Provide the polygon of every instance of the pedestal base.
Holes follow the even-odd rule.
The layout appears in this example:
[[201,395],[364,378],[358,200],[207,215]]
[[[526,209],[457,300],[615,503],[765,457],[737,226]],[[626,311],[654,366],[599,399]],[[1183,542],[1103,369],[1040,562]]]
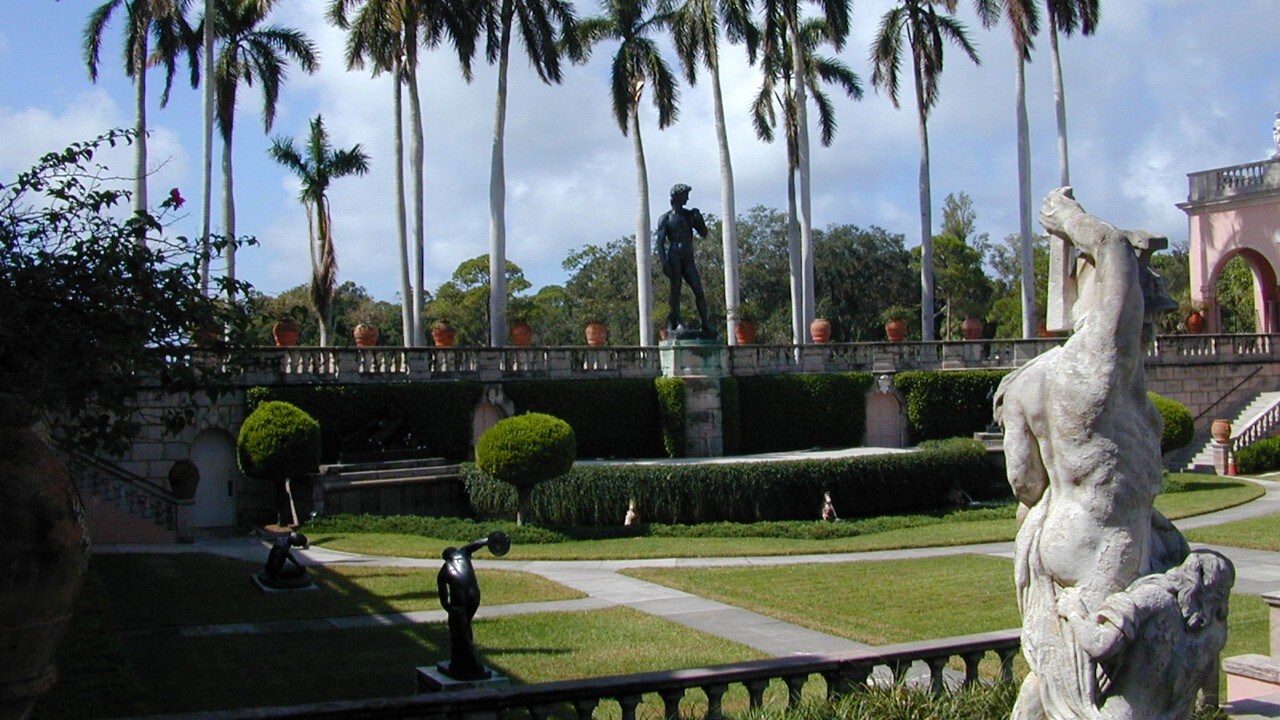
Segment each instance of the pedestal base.
[[253,581],[263,593],[285,593],[299,591],[318,590],[319,588],[311,579],[308,575],[300,576],[287,584],[283,584],[278,582],[274,584],[264,580],[261,573],[256,573],[251,576]]
[[415,669],[416,685],[416,693],[445,692],[485,687],[501,687],[510,685],[510,678],[499,674],[486,666],[484,667],[491,674],[488,678],[476,680],[458,680],[446,675],[435,666],[420,666]]

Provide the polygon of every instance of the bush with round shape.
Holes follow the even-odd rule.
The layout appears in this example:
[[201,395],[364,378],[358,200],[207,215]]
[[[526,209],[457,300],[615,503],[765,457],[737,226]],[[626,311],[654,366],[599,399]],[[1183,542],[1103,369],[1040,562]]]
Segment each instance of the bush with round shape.
[[529,515],[529,502],[533,487],[538,483],[566,474],[572,469],[576,453],[576,439],[572,427],[564,421],[553,416],[540,413],[529,413],[501,420],[481,437],[476,447],[476,463],[481,470],[492,477],[515,486],[519,497],[518,502],[517,524],[522,524]]
[[1164,423],[1161,441],[1161,453],[1164,454],[1183,447],[1191,442],[1194,436],[1194,422],[1191,414],[1185,406],[1178,402],[1148,391],[1148,395],[1152,402],[1161,413]]
[[260,404],[248,417],[242,425],[237,441],[237,452],[240,469],[247,476],[276,483],[278,515],[283,516],[283,505],[289,501],[286,484],[289,479],[314,472],[318,469],[320,454],[320,427],[318,422],[305,412],[293,405],[282,401],[271,401]]

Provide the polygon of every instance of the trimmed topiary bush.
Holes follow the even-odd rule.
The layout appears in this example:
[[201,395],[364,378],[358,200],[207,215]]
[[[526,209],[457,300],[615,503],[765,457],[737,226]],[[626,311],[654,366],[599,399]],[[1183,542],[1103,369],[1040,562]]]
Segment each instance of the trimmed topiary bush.
[[237,452],[239,467],[246,476],[276,483],[277,524],[281,522],[285,504],[289,502],[287,480],[317,471],[320,458],[320,425],[314,418],[294,405],[279,401],[261,403],[246,419],[242,425],[237,440]]
[[1194,436],[1194,422],[1191,414],[1185,406],[1178,402],[1164,397],[1154,392],[1148,391],[1148,397],[1160,412],[1164,420],[1161,442],[1161,453],[1164,454],[1183,447],[1190,443]]
[[1249,475],[1273,471],[1280,468],[1280,438],[1273,437],[1264,439],[1241,449],[1236,453],[1237,467],[1240,474]]
[[491,477],[514,486],[518,494],[517,524],[522,524],[529,515],[529,498],[536,484],[563,475],[571,470],[576,456],[576,441],[573,428],[563,420],[541,413],[530,413],[501,420],[481,437],[476,447],[476,462],[478,467]]

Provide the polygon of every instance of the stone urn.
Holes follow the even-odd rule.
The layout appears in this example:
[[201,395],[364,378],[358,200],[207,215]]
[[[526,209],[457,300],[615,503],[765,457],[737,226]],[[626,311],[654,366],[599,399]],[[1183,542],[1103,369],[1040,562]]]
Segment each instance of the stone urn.
[[1198,311],[1192,311],[1186,318],[1185,323],[1188,333],[1193,334],[1202,334],[1206,326],[1206,322],[1203,314]]
[[20,720],[26,717],[37,697],[54,685],[57,673],[53,664],[56,647],[66,628],[88,564],[89,544],[85,530],[83,510],[65,467],[32,425],[35,416],[9,396],[0,395],[0,569],[0,683],[0,720]]
[[887,339],[892,342],[903,342],[906,338],[907,326],[905,321],[899,318],[894,318],[886,322],[884,326]]
[[1221,443],[1225,443],[1229,441],[1231,436],[1231,424],[1229,419],[1218,418],[1213,420],[1211,424],[1211,436],[1214,441]]
[[179,499],[190,499],[194,498],[200,479],[199,469],[191,460],[178,460],[171,466],[167,477],[172,494]]
[[963,321],[961,325],[962,336],[966,340],[981,340],[985,325],[983,321],[975,316],[967,316]]
[[598,322],[591,322],[586,325],[584,329],[585,338],[588,346],[595,347],[600,347],[605,345],[608,337],[608,328],[604,323]]
[[379,337],[380,333],[377,327],[364,323],[360,323],[353,329],[353,336],[356,343],[357,347],[371,347],[376,345]]
[[301,329],[295,321],[286,318],[276,322],[272,328],[272,335],[274,343],[277,347],[293,347],[298,345],[300,338]]
[[513,345],[519,347],[525,347],[530,345],[532,341],[532,330],[528,323],[522,321],[518,321],[510,327],[509,333],[510,339]]
[[810,335],[814,343],[819,344],[825,344],[829,342],[831,337],[831,324],[829,320],[821,318],[817,318],[810,323]]
[[739,345],[753,344],[756,341],[758,333],[758,328],[755,322],[750,320],[740,320],[735,323],[735,339]]
[[455,328],[446,320],[441,320],[434,325],[431,332],[434,345],[438,347],[450,347],[455,344],[456,334]]

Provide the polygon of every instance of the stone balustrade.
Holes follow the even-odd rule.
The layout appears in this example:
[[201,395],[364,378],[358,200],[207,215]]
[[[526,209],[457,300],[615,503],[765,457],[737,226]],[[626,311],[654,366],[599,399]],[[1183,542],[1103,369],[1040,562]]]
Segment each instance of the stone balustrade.
[[[486,382],[523,379],[657,378],[661,373],[659,347],[621,347],[425,348],[380,347],[370,348],[260,348],[249,351],[250,365],[244,377],[246,384],[308,384],[471,379]],[[913,370],[1013,368],[1062,343],[1062,338],[1042,339],[888,343],[835,343],[819,345],[746,345],[726,347],[727,367],[732,376],[859,371],[885,373]],[[1264,362],[1280,360],[1280,335],[1178,335],[1158,337],[1148,348],[1147,365],[1218,364],[1236,362]]]
[[1189,185],[1188,202],[1200,202],[1218,200],[1245,194],[1280,189],[1280,161],[1273,159],[1263,161],[1215,169],[1188,174]]
[[762,706],[767,685],[778,679],[786,684],[789,702],[796,702],[814,675],[825,680],[828,698],[866,686],[876,668],[888,668],[882,675],[902,680],[913,662],[923,662],[928,669],[928,685],[938,694],[949,689],[944,672],[954,657],[962,661],[966,670],[958,684],[970,684],[979,680],[979,663],[992,652],[998,659],[1002,679],[1012,680],[1012,662],[1019,650],[1021,631],[1014,629],[935,640],[900,644],[836,654],[785,657],[709,667],[521,685],[480,688],[392,698],[331,702],[289,707],[254,708],[198,713],[199,720],[286,720],[317,719],[328,720],[436,718],[478,720],[518,719],[545,720],[564,707],[578,720],[590,720],[600,702],[615,701],[621,708],[621,720],[634,720],[643,696],[655,694],[661,699],[666,719],[681,718],[679,705],[689,690],[700,690],[708,698],[704,718],[712,720],[722,717],[721,700],[732,685],[746,687],[752,709]]

